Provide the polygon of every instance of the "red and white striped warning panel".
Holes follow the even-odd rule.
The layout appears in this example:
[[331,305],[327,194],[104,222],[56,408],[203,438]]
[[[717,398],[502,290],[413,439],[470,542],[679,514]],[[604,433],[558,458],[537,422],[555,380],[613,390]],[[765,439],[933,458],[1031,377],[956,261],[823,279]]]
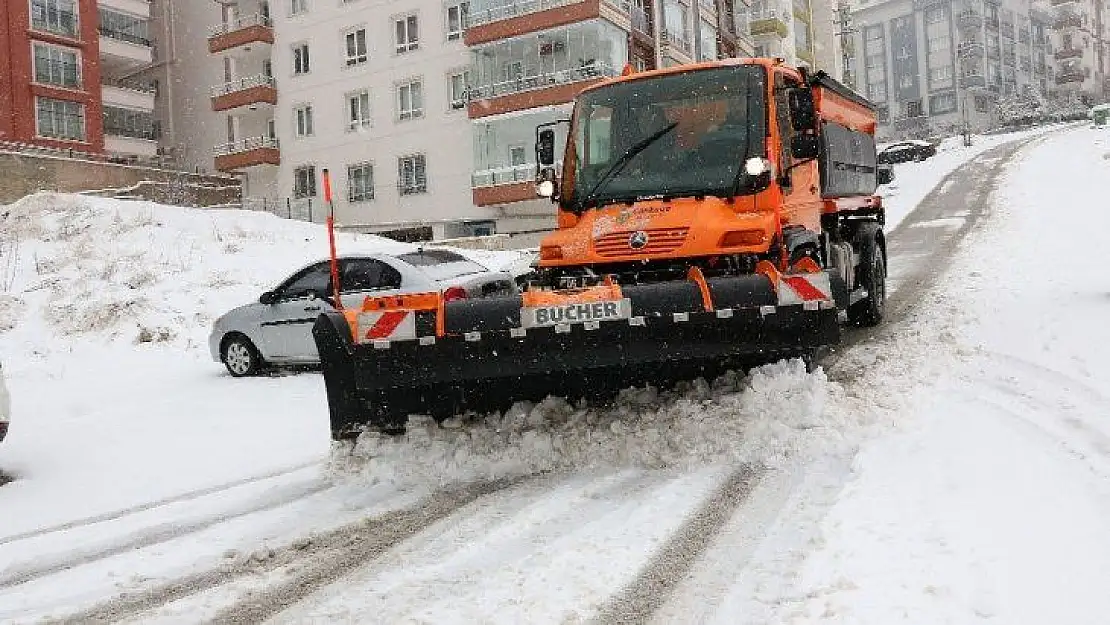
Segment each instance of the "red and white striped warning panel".
[[778,305],[804,304],[806,302],[816,302],[832,300],[831,282],[828,275],[824,272],[793,274],[783,275],[778,286]]
[[416,315],[414,311],[408,310],[395,310],[379,312],[363,312],[358,315],[358,325],[361,342],[382,341],[409,340],[416,340]]

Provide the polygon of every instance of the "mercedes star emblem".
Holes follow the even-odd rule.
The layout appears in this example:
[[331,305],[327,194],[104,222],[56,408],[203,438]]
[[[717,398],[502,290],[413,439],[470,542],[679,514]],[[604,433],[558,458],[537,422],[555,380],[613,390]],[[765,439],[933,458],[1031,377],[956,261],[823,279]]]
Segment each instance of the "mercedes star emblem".
[[646,232],[642,231],[636,231],[630,235],[629,242],[630,248],[638,250],[644,248],[648,242],[648,236]]

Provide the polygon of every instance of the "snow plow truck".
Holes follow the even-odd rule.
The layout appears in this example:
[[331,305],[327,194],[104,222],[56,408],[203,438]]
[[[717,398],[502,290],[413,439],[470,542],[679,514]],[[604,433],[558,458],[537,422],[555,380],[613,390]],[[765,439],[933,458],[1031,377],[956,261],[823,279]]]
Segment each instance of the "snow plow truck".
[[[672,381],[792,357],[812,359],[820,349],[840,342],[842,322],[874,326],[883,316],[886,269],[883,205],[874,190],[892,178],[891,170],[876,165],[874,105],[828,75],[785,65],[781,59],[749,58],[723,60],[624,74],[588,86],[576,97],[571,118],[536,128],[536,194],[557,205],[557,229],[543,239],[531,281],[515,295],[462,300],[435,293],[366,298],[361,308],[322,314],[312,327],[326,385],[333,439],[352,437],[367,426],[379,431],[402,431],[409,414],[431,415],[439,420],[466,410],[501,410],[520,400],[539,400],[548,395],[581,398],[637,384]],[[565,141],[554,130],[566,124]]]

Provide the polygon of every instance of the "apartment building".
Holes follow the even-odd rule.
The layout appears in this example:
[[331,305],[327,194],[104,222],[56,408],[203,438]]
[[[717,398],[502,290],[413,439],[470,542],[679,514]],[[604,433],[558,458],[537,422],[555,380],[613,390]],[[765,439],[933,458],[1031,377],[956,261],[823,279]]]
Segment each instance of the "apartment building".
[[1065,100],[1075,98],[1090,104],[1107,101],[1110,97],[1110,49],[1107,44],[1110,40],[1110,20],[1106,14],[1107,6],[1105,0],[1041,0],[1037,5],[1038,9],[1051,17],[1050,36],[1054,50],[1053,57],[1056,64],[1056,73],[1051,89],[1058,98]]
[[550,202],[536,199],[533,183],[535,164],[535,126],[570,117],[573,98],[582,88],[620,73],[627,63],[638,70],[672,66],[701,60],[750,55],[754,52],[747,24],[750,6],[730,0],[471,0],[465,42],[471,54],[467,114],[472,122],[473,168],[472,184],[474,205],[496,209],[499,218],[549,227],[555,223]]
[[880,107],[880,134],[885,137],[920,136],[940,132],[957,132],[966,122],[975,131],[986,129],[996,122],[997,101],[1004,98],[1048,95],[1053,81],[1049,17],[1022,0],[887,0],[879,2],[858,2],[851,18],[855,29],[853,49],[857,51],[857,88]]
[[782,57],[790,64],[825,70],[838,79],[842,76],[839,41],[834,37],[834,4],[829,0],[753,0],[751,5],[750,30],[754,43],[755,56]]
[[158,152],[153,115],[155,96],[152,85],[135,79],[135,73],[152,64],[154,51],[147,30],[151,10],[147,0],[6,0],[4,14],[0,16],[0,140],[35,145],[125,157],[152,157]]

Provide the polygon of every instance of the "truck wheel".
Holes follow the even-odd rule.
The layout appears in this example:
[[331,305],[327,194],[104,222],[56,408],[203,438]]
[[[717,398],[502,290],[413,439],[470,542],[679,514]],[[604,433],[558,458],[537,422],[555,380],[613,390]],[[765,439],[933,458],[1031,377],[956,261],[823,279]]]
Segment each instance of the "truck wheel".
[[849,321],[859,326],[876,326],[882,321],[885,305],[886,279],[887,273],[883,251],[878,242],[877,226],[865,226],[861,231],[860,249],[861,261],[857,270],[859,283],[867,290],[868,296],[848,308],[847,313]]
[[234,377],[243,377],[256,375],[261,371],[263,364],[262,358],[257,349],[247,337],[239,334],[234,334],[224,340],[221,352],[222,360],[230,374]]

